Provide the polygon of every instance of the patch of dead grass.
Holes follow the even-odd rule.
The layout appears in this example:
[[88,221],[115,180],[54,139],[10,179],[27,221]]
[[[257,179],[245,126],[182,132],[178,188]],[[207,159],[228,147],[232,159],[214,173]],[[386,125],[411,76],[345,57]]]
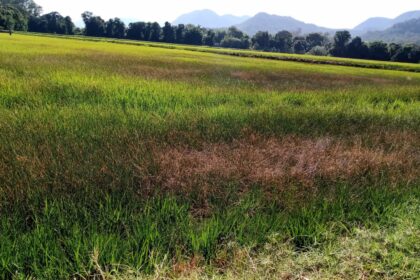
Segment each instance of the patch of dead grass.
[[318,180],[333,181],[363,181],[365,177],[378,178],[386,175],[391,182],[396,183],[401,180],[408,182],[418,179],[417,169],[420,159],[413,136],[405,135],[406,138],[400,142],[393,142],[404,135],[387,135],[376,139],[370,146],[364,144],[362,137],[354,137],[351,141],[326,137],[314,139],[307,139],[295,136],[288,136],[281,139],[252,136],[247,139],[237,140],[230,144],[222,143],[204,145],[199,149],[187,147],[170,147],[153,150],[155,167],[157,171],[150,180],[150,184],[162,186],[166,189],[191,191],[195,187],[199,186],[204,189],[210,189],[214,186],[230,181],[238,182],[244,187],[256,184],[274,186],[279,190],[288,185],[297,184],[312,188]]

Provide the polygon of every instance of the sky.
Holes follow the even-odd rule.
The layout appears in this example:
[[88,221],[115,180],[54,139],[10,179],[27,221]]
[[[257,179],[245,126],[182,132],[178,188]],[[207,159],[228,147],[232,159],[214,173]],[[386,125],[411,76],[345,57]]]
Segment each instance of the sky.
[[70,15],[75,22],[81,22],[80,14],[85,11],[89,11],[106,19],[117,17],[125,19],[144,21],[156,21],[160,23],[167,21],[171,22],[181,15],[195,10],[210,9],[219,14],[247,15],[252,16],[259,12],[264,12],[284,16],[290,16],[307,23],[311,23],[330,28],[352,28],[368,18],[377,16],[393,18],[404,12],[412,10],[420,10],[420,0],[401,0],[397,1],[379,0],[353,0],[349,1],[335,0],[258,0],[251,1],[237,0],[122,0],[114,1],[96,0],[35,0],[35,2],[42,6],[44,13],[56,11],[65,16]]

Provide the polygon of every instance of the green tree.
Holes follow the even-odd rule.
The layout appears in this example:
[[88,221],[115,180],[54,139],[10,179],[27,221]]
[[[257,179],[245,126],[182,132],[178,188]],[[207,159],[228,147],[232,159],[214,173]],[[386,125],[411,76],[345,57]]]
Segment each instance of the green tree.
[[346,56],[346,57],[355,58],[361,58],[359,59],[367,58],[369,55],[369,47],[364,43],[360,37],[356,37],[347,45]]
[[72,17],[67,16],[64,18],[64,22],[66,29],[66,34],[73,35],[75,30],[75,26],[71,18]]
[[185,40],[185,25],[183,24],[179,24],[175,29],[175,42],[181,44],[183,44]]
[[145,40],[145,36],[146,24],[145,22],[136,22],[134,23],[130,23],[127,30],[127,38],[134,40]]
[[311,49],[317,46],[325,46],[326,42],[328,41],[327,37],[319,33],[311,33],[306,36],[306,40],[308,48],[309,49]]
[[0,0],[0,6],[10,6],[16,8],[22,12],[28,19],[29,17],[30,16],[39,16],[42,12],[42,10],[41,6],[37,5],[33,0]]
[[328,49],[327,51],[326,47],[322,46],[317,46],[313,47],[313,48],[309,50],[308,54],[314,55],[317,56],[327,56],[328,54]]
[[273,49],[277,51],[285,53],[289,53],[292,52],[293,40],[293,34],[288,31],[281,31],[277,33],[276,33],[273,39]]
[[235,27],[230,27],[227,32],[227,36],[232,37],[230,38],[234,38],[243,39],[245,36],[245,34],[237,28]]
[[370,59],[377,60],[381,60],[385,61],[390,60],[390,55],[388,50],[388,46],[386,43],[377,41],[375,42],[371,42],[369,45],[369,54],[368,58]]
[[220,46],[223,47],[227,48],[244,49],[249,49],[250,45],[250,42],[248,38],[246,38],[240,39],[227,36],[221,41]]
[[224,30],[217,30],[215,31],[215,35],[214,39],[215,45],[220,45],[223,39],[227,36],[227,32]]
[[334,56],[341,57],[345,57],[347,48],[346,50],[347,45],[351,39],[351,35],[349,31],[337,31],[334,37],[334,40],[333,47],[331,50],[331,54]]
[[158,42],[160,41],[161,33],[161,28],[159,24],[160,23],[154,22],[150,25],[150,35],[149,40],[151,41]]
[[203,40],[203,35],[202,30],[198,27],[192,25],[188,25],[185,31],[184,43],[194,45],[201,45]]
[[145,26],[144,35],[144,40],[149,41],[150,41],[151,32],[152,28],[152,24],[151,22],[147,22]]
[[175,41],[175,31],[171,24],[169,22],[165,22],[164,26],[162,29],[162,41],[165,42],[170,43],[174,43]]
[[300,37],[295,37],[293,41],[293,49],[294,53],[299,54],[303,54],[307,52],[308,51],[308,47],[307,42],[304,37],[302,37],[298,36]]
[[82,14],[82,18],[85,24],[85,35],[88,36],[93,36],[100,37],[105,36],[106,30],[106,24],[104,20],[100,17],[98,16],[94,16],[93,13],[89,12],[85,12]]
[[0,5],[0,28],[5,29],[12,31],[15,30],[26,31],[27,29],[28,23],[28,19],[26,15],[19,9],[15,7],[8,5]]
[[271,35],[267,32],[258,31],[252,38],[252,45],[254,49],[259,50],[263,50],[268,51],[270,48],[271,39]]
[[396,50],[394,55],[391,58],[392,61],[402,62],[415,63],[420,63],[420,47],[415,45],[406,45],[402,47],[401,46]]
[[203,39],[203,44],[209,46],[214,46],[215,42],[215,39],[216,33],[212,30],[211,29],[206,31],[204,36]]
[[402,47],[400,44],[392,43],[390,44],[389,44],[388,48],[391,60],[392,60],[392,56],[393,57],[399,52]]
[[115,19],[109,19],[106,23],[106,36],[112,38],[123,38],[125,37],[126,29],[125,23],[123,22],[118,18],[113,18]]

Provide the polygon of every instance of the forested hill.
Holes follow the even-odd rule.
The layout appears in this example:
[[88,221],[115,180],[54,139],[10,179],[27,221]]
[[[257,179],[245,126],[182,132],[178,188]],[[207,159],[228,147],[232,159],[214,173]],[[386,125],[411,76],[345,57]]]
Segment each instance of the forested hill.
[[311,24],[300,21],[291,17],[285,16],[271,15],[267,13],[258,13],[258,14],[242,23],[236,26],[242,31],[251,36],[255,34],[259,31],[267,31],[272,34],[276,34],[278,32],[282,30],[286,30],[293,33],[308,34],[308,33],[319,32],[321,33],[330,32],[332,33],[335,30],[327,28],[321,27],[314,24]]
[[370,32],[363,36],[365,39],[370,41],[379,40],[386,42],[403,43],[411,43],[420,44],[420,18],[417,18],[397,24],[389,28],[384,31]]

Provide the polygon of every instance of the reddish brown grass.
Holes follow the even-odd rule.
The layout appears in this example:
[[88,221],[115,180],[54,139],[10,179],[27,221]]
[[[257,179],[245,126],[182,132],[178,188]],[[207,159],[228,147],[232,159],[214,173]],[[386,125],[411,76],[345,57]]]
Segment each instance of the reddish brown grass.
[[190,190],[197,187],[205,189],[231,181],[237,182],[246,187],[254,184],[275,186],[278,191],[291,184],[297,184],[309,187],[313,187],[318,180],[333,181],[362,181],[366,178],[375,178],[379,179],[384,176],[394,184],[402,180],[408,182],[418,179],[417,169],[420,161],[419,154],[414,144],[416,140],[407,135],[404,141],[392,144],[397,139],[405,136],[387,135],[376,139],[383,144],[371,143],[370,147],[364,144],[361,137],[355,137],[349,141],[325,137],[314,139],[308,139],[292,136],[285,137],[281,139],[259,137],[255,136],[228,144],[213,144],[203,145],[201,149],[193,149],[186,147],[172,147],[153,151],[155,163],[158,170],[153,178],[148,178],[153,185],[162,186],[166,189],[175,190]]

